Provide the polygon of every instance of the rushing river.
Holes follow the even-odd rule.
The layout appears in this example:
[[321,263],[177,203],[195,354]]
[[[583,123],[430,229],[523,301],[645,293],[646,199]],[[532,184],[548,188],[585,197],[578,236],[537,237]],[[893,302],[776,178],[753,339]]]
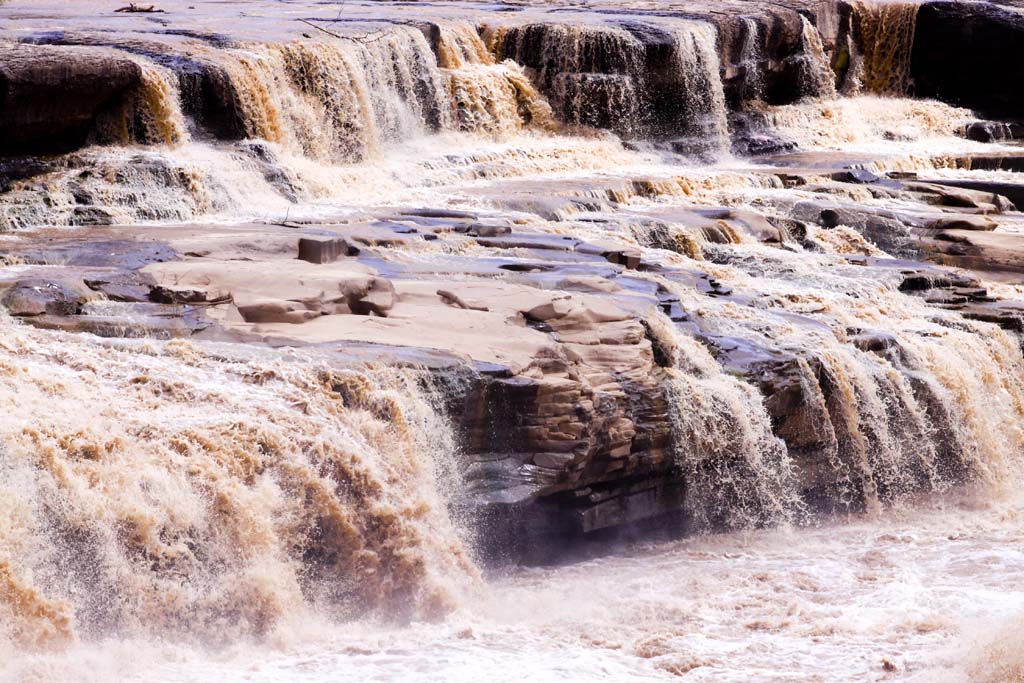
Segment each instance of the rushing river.
[[980,503],[977,494],[866,518],[829,521],[813,528],[765,530],[664,541],[627,542],[600,548],[601,555],[557,567],[517,570],[491,577],[461,594],[455,611],[443,621],[396,628],[369,621],[334,623],[319,614],[294,615],[276,628],[268,643],[238,643],[209,652],[157,642],[129,640],[83,645],[60,655],[36,655],[7,665],[6,673],[19,680],[55,680],[236,681],[396,680],[409,681],[538,680],[851,682],[901,680],[923,683],[1010,683],[1024,676],[1024,608],[1022,504],[986,493]]

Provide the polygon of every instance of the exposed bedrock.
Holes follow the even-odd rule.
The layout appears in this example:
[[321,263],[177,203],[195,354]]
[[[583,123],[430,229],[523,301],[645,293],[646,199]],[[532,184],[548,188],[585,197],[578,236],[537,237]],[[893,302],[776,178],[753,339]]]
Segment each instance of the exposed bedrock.
[[1024,13],[988,3],[929,2],[921,6],[918,13],[911,65],[916,96],[934,98],[974,109],[990,117],[1020,117],[1024,106],[1024,62],[1021,58],[1021,47],[1024,43]]
[[122,106],[126,95],[141,84],[141,69],[136,63],[116,53],[104,50],[0,43],[0,155],[57,153],[81,147],[96,129],[99,120]]
[[[315,158],[358,160],[382,141],[411,134],[404,117],[427,129],[521,124],[484,119],[518,117],[529,123],[543,117],[526,83],[535,84],[560,122],[605,128],[634,139],[677,139],[720,141],[729,136],[728,112],[747,109],[752,103],[787,104],[809,96],[830,96],[835,90],[934,97],[997,117],[1017,115],[1024,72],[1012,55],[1024,32],[1024,16],[993,4],[946,2],[873,4],[830,0],[779,6],[749,2],[711,13],[697,6],[669,15],[629,13],[564,17],[559,13],[469,13],[464,20],[377,19],[386,40],[333,42],[328,34],[286,34],[277,42],[257,43],[228,35],[213,36],[184,29],[122,39],[84,30],[28,33],[3,43],[0,70],[0,154],[43,154],[72,150],[91,142],[173,143],[188,133],[167,107],[176,98],[194,136],[223,140],[264,139],[292,146]],[[303,129],[312,119],[309,111],[292,110],[303,100],[320,102],[314,114],[335,129],[330,135]],[[524,68],[528,79],[481,68],[507,59]]]
[[[484,221],[472,213],[447,210],[411,211],[368,223],[110,228],[9,244],[3,256],[24,266],[0,278],[0,303],[25,325],[111,337],[138,335],[327,349],[346,367],[361,360],[429,368],[438,387],[439,406],[457,430],[462,481],[457,504],[470,507],[485,550],[539,559],[565,539],[662,519],[678,527],[714,528],[773,523],[802,511],[858,510],[901,495],[967,479],[977,465],[955,428],[963,418],[920,358],[917,338],[866,325],[837,327],[837,320],[775,308],[769,296],[720,281],[706,272],[649,261],[644,251]],[[1014,335],[1024,331],[1024,309],[989,295],[976,279],[960,272],[906,261],[853,256],[832,266],[855,278],[892,280],[891,302],[921,299],[954,325],[973,320],[997,324]],[[707,210],[707,258],[717,265],[757,269],[734,244],[740,231],[784,252],[781,229],[749,210]],[[475,278],[449,278],[380,255],[436,249],[441,244],[455,254],[470,246],[492,250],[490,256],[450,262],[448,268]],[[756,327],[776,332],[756,338],[719,329],[718,302],[741,314],[766,315]],[[651,248],[685,253],[682,227],[638,226]],[[791,334],[809,334],[824,345],[786,341]],[[785,240],[807,240],[794,225]]]

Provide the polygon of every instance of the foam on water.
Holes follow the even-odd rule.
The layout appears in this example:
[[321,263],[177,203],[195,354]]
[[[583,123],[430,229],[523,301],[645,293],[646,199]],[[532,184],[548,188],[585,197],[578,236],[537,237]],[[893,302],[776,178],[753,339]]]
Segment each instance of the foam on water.
[[[0,318],[0,438],[0,676],[20,680],[383,680],[858,681],[900,679],[1005,682],[1021,678],[1021,502],[1008,496],[1020,486],[1024,435],[1024,362],[1017,337],[993,324],[969,320],[899,292],[896,270],[849,264],[846,253],[886,255],[847,226],[765,246],[735,222],[673,218],[673,212],[721,206],[765,212],[812,195],[750,162],[728,158],[704,167],[589,127],[610,128],[628,140],[660,126],[639,103],[652,94],[637,33],[596,19],[588,26],[528,23],[489,28],[458,19],[438,23],[436,48],[419,28],[393,25],[365,40],[250,42],[194,49],[228,74],[245,139],[231,143],[197,137],[183,106],[180,85],[165,66],[139,55],[143,86],[95,130],[94,145],[61,160],[51,174],[15,183],[0,212],[0,229],[77,222],[84,203],[116,222],[311,218],[395,206],[453,207],[511,216],[527,229],[641,248],[645,260],[713,278],[738,296],[717,298],[653,269],[632,274],[677,299],[693,326],[679,326],[659,314],[644,321],[664,352],[677,466],[686,476],[690,516],[703,528],[744,529],[719,535],[603,548],[607,556],[562,567],[515,570],[483,580],[448,505],[458,488],[456,437],[425,374],[406,369],[338,370],[320,356],[149,340],[113,341],[30,329]],[[800,18],[802,103],[760,109],[775,132],[813,153],[868,154],[870,169],[937,169],[984,147],[956,137],[972,114],[946,105],[880,96],[906,93],[915,6],[900,2],[879,8],[858,3],[854,10],[864,50],[854,58],[854,77],[870,95],[838,99],[822,37],[809,19]],[[679,115],[672,132],[722,150],[730,135],[714,25],[681,19],[663,24]],[[762,392],[730,353],[747,347],[787,361],[813,422],[804,436],[822,457],[811,463],[779,438]],[[800,480],[836,495],[838,509],[871,512],[811,526]],[[857,186],[841,191],[850,202],[890,208],[904,201]],[[748,21],[743,59],[756,65],[759,35]],[[87,315],[119,310],[116,302],[90,303]],[[985,656],[961,654],[980,639]],[[534,49],[545,58],[539,65],[523,66]]]
[[445,622],[395,629],[360,621],[337,627],[315,619],[296,629],[296,641],[279,641],[272,648],[243,645],[212,655],[161,644],[116,641],[71,651],[66,660],[43,654],[16,664],[24,680],[49,680],[72,671],[82,680],[217,681],[314,681],[328,677],[417,681],[530,680],[715,681],[828,681],[832,683],[891,680],[1010,683],[1019,672],[1016,644],[1024,595],[1018,580],[1021,561],[1020,503],[1008,500],[977,501],[968,496],[944,505],[890,512],[869,521],[854,519],[813,528],[767,530],[675,541],[632,544],[611,556],[557,568],[524,570],[490,580],[489,590],[478,599],[468,601]]

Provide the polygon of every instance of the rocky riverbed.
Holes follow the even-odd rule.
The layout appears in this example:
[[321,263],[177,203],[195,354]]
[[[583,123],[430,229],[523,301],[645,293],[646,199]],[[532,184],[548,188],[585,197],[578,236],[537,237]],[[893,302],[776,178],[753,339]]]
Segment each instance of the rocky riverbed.
[[[159,12],[113,12],[118,7],[17,0],[0,6],[0,370],[5,450],[0,485],[9,497],[0,528],[0,577],[10,588],[3,631],[11,642],[39,645],[127,630],[205,639],[227,620],[242,638],[267,633],[297,604],[410,619],[446,614],[486,564],[559,558],[567,545],[660,527],[694,532],[807,524],[829,516],[882,511],[964,487],[1014,488],[1024,454],[1024,238],[1019,59],[1024,18],[1011,3],[722,2],[620,3],[158,3]],[[96,579],[123,599],[108,604],[94,595]]]

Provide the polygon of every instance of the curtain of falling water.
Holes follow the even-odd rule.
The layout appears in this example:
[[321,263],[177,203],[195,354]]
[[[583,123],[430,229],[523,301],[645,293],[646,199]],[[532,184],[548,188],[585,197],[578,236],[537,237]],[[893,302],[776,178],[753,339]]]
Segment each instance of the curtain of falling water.
[[906,95],[911,88],[910,62],[919,3],[915,2],[871,2],[859,1],[852,4],[854,24],[859,39],[854,57],[852,77],[863,90],[880,95]]
[[453,457],[455,438],[413,371],[384,368],[365,372],[335,371],[310,359],[260,357],[257,352],[235,349],[222,355],[185,343],[113,342],[101,344],[85,336],[44,334],[0,321],[0,397],[8,408],[0,419],[4,442],[0,476],[0,638],[26,647],[59,644],[80,637],[157,634],[204,641],[268,635],[281,620],[314,611],[335,619],[370,612],[398,620],[447,612],[476,583],[476,570],[446,509],[445,458]]

